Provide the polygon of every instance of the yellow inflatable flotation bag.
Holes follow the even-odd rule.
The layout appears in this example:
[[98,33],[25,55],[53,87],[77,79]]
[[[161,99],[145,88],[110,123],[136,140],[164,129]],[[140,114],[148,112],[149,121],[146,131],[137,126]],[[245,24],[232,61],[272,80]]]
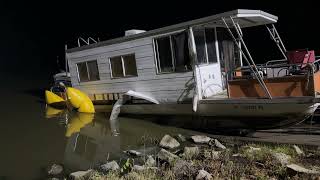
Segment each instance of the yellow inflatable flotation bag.
[[93,104],[90,98],[85,94],[79,90],[74,88],[68,87],[66,93],[67,91],[67,96],[70,103],[74,108],[78,109],[78,112],[89,113],[94,113],[95,111]]
[[45,93],[45,95],[46,103],[50,105],[51,104],[55,103],[64,102],[65,100],[59,96],[54,93],[50,91],[46,90]]
[[66,137],[70,137],[73,134],[77,132],[80,132],[80,129],[87,125],[87,124],[91,123],[94,117],[94,114],[84,113],[78,113],[71,116],[71,118],[70,122],[67,126],[66,134],[65,135]]

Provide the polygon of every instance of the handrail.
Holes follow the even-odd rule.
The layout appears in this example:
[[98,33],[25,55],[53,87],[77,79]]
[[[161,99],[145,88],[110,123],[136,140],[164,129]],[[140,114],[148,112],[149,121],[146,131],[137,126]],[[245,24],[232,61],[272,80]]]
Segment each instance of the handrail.
[[91,44],[90,43],[90,40],[94,42],[92,43],[96,43],[100,40],[99,39],[98,37],[98,41],[97,41],[91,37],[88,37],[87,40],[86,40],[81,37],[79,37],[77,41],[78,43],[78,47],[82,46],[81,45],[80,40],[86,44],[87,45]]

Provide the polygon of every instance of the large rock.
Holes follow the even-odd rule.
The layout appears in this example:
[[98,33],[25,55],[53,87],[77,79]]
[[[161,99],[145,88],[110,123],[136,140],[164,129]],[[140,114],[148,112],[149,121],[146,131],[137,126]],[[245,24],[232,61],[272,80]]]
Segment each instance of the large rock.
[[211,138],[206,136],[200,135],[193,135],[195,136],[191,136],[191,138],[195,143],[204,144],[208,144],[211,139]]
[[313,170],[307,169],[303,167],[296,164],[290,164],[286,166],[287,168],[296,172],[310,174],[320,174],[320,171]]
[[290,159],[291,161],[291,156],[288,155],[283,153],[279,153],[273,152],[272,154],[275,159],[281,163],[281,165],[284,165],[282,166],[289,164]]
[[175,160],[180,158],[176,155],[167,151],[168,150],[162,149],[158,152],[158,153],[157,157],[162,160],[164,160],[170,163],[171,163]]
[[105,172],[112,170],[113,171],[119,170],[120,168],[117,162],[116,161],[112,161],[110,162],[109,162],[100,166],[101,170]]
[[215,146],[221,149],[226,149],[226,147],[216,139],[214,139]]
[[90,169],[86,171],[80,171],[74,172],[70,174],[71,179],[76,180],[84,180],[88,178],[89,176],[90,178],[90,176],[93,171],[94,170]]
[[145,163],[145,166],[149,167],[153,167],[156,166],[156,162],[154,158],[150,155],[149,155]]
[[59,175],[63,173],[63,166],[58,164],[54,164],[50,166],[47,171],[48,175],[52,175],[54,176]]
[[196,180],[209,180],[213,179],[211,175],[211,174],[204,170],[199,170],[197,177],[196,175]]
[[160,142],[160,146],[164,148],[169,148],[171,149],[176,148],[180,146],[180,143],[175,139],[169,135],[165,135],[161,140]]
[[293,147],[298,155],[300,156],[304,156],[305,154],[298,146],[294,145],[293,146]]
[[185,147],[184,149],[184,153],[181,155],[185,158],[188,159],[193,159],[191,158],[195,157],[199,155],[199,149],[196,145],[196,147]]

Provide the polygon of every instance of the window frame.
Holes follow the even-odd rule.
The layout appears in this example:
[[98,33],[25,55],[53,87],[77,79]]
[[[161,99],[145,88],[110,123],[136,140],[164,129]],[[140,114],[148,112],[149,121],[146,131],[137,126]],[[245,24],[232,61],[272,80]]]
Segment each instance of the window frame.
[[[153,46],[154,56],[156,68],[156,73],[157,75],[164,74],[181,73],[189,72],[193,70],[192,69],[185,71],[176,71],[175,63],[176,59],[173,49],[172,36],[183,32],[187,32],[186,29],[182,29],[172,32],[159,35],[153,36],[152,40]],[[173,70],[174,71],[165,72],[161,72],[161,65],[159,55],[158,45],[156,41],[158,39],[163,38],[165,37],[169,37],[170,43],[171,58],[171,62]],[[189,42],[188,37],[187,39],[188,43],[190,43]]]
[[[108,59],[109,63],[110,75],[111,79],[127,78],[134,77],[138,77],[138,71],[136,61],[137,63],[135,53],[127,53],[129,54],[125,54],[109,57]],[[135,63],[136,75],[126,75],[126,73],[124,59],[123,57],[125,56],[129,56],[132,55],[134,56]],[[121,64],[123,76],[119,77],[114,77],[112,70],[112,66],[111,61],[112,58],[117,58],[115,57],[120,57],[121,61]]]
[[[204,44],[205,50],[206,62],[204,63],[199,63],[198,60],[198,56],[197,58],[197,62],[196,62],[198,66],[204,66],[212,64],[219,64],[220,60],[219,59],[219,53],[217,53],[218,48],[219,49],[218,45],[217,34],[216,27],[212,27],[214,28],[202,28],[203,30]],[[214,35],[214,41],[213,43],[215,48],[216,60],[215,62],[209,62],[208,48],[207,44],[206,29],[213,29]]]
[[[83,61],[75,63],[76,65],[77,75],[78,81],[79,83],[83,83],[95,81],[99,81],[100,79],[100,73],[98,64],[98,60],[96,59],[97,60],[93,60]],[[91,80],[90,77],[90,72],[88,64],[88,62],[96,62],[98,74],[98,79],[96,80]],[[88,80],[82,81],[80,77],[78,64],[82,64],[80,63],[85,63],[86,67],[87,75]]]

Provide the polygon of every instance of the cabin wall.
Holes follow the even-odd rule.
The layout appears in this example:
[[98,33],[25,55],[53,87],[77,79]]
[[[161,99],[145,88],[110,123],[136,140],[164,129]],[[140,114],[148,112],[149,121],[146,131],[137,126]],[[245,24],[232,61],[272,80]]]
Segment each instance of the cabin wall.
[[[78,88],[93,97],[92,94],[119,93],[123,93],[131,90],[143,93],[151,96],[162,102],[174,102],[190,100],[193,94],[193,72],[158,74],[156,72],[156,65],[152,37],[145,37],[147,38],[138,39],[126,42],[75,52],[67,54],[71,78],[72,84],[75,88]],[[109,58],[112,57],[122,55],[130,54],[135,53],[135,55],[138,77],[111,78],[111,71],[109,62]],[[97,60],[100,78],[100,81],[79,82],[76,63],[89,61],[92,60]]]

